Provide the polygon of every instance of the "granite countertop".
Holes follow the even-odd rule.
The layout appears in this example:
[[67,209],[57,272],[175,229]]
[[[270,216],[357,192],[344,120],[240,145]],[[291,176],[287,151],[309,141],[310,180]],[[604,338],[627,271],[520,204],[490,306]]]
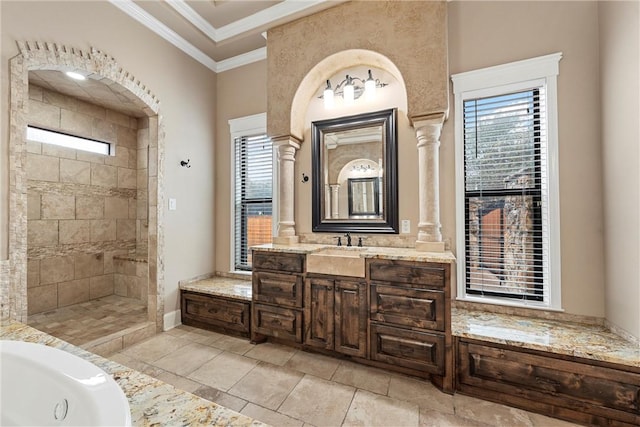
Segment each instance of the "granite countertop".
[[94,364],[112,376],[123,390],[129,401],[133,426],[167,425],[252,426],[264,426],[264,424],[224,407],[181,390],[154,378],[84,350],[19,322],[4,322],[0,328],[0,339],[39,343],[58,348],[78,356]]
[[252,299],[252,286],[249,275],[246,280],[218,276],[213,277],[185,282],[180,282],[179,287],[182,290],[195,292],[219,296],[245,300],[250,302]]
[[480,311],[474,311],[457,308],[452,308],[452,332],[453,336],[480,340],[517,347],[542,351],[629,366],[640,367],[640,346],[617,335],[602,326],[541,319]]
[[[355,247],[349,248],[342,246],[341,248],[348,250],[352,249],[361,251],[361,256],[365,258],[397,260],[424,262],[455,263],[455,257],[452,252],[448,251],[442,252],[424,252],[411,248],[383,247],[367,247],[359,248]],[[318,244],[310,244],[305,244],[282,245],[272,244],[266,244],[251,247],[251,250],[256,250],[270,252],[279,252],[286,253],[307,254],[315,252],[325,248],[338,247],[334,245]]]

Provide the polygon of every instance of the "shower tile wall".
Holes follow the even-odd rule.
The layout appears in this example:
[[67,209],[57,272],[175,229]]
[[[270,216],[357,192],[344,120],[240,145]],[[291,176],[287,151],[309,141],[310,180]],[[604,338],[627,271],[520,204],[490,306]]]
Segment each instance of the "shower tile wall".
[[[147,168],[139,168],[138,155],[146,156],[146,142],[139,151],[138,119],[52,91],[31,84],[29,88],[29,124],[114,143],[116,156],[107,156],[33,142],[27,142],[28,212],[28,271],[27,284],[28,314],[33,314],[114,294],[114,255],[137,252],[136,242],[143,238],[141,219],[146,222],[146,208],[144,218],[139,218],[138,197],[143,190],[146,201],[146,179],[138,172]],[[138,181],[144,182],[143,189],[138,189]]]

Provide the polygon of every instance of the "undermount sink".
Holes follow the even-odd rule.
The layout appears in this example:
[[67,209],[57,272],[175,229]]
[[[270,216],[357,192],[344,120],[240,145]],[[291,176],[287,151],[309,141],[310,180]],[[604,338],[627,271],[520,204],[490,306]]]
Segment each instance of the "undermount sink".
[[357,247],[327,247],[318,250],[307,255],[307,272],[333,275],[357,277],[365,277],[365,259],[363,255],[367,250],[367,248]]

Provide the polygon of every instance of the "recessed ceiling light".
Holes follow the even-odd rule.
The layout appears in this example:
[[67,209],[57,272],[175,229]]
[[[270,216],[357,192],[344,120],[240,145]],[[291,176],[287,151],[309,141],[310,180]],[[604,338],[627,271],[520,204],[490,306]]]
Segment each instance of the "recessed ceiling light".
[[76,80],[86,80],[86,77],[83,75],[79,73],[71,71],[68,71],[64,73],[69,77]]

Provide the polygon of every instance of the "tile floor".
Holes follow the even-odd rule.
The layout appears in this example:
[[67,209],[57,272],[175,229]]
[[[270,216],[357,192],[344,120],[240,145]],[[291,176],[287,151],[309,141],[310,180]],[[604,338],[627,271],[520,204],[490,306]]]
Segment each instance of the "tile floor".
[[246,340],[186,326],[180,326],[134,345],[108,357],[113,360],[219,404],[274,426],[413,426],[420,427],[439,426],[562,426],[567,427],[573,424],[517,409],[461,395],[452,396],[441,392],[428,382],[370,367],[269,343],[253,345]]
[[112,295],[105,297],[45,312],[28,316],[28,325],[75,345],[81,346],[96,340],[124,330],[130,327],[147,321],[147,310],[146,305],[135,299]]

